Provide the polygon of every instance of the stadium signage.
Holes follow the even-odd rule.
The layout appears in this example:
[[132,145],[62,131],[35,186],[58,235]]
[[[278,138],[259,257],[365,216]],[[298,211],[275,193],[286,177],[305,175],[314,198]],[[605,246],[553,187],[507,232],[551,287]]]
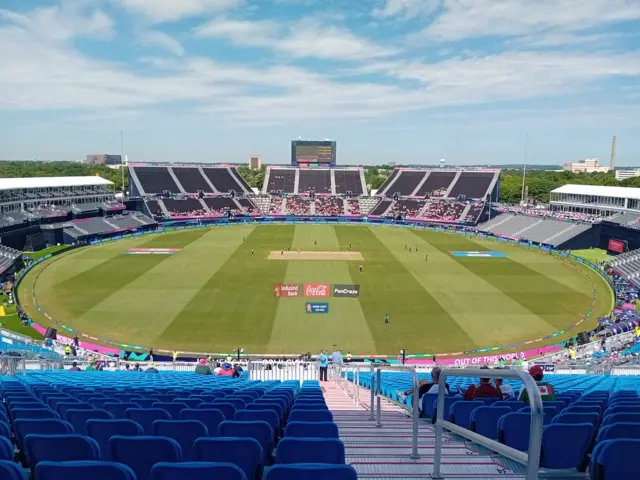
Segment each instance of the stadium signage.
[[305,305],[305,313],[316,314],[320,313],[324,314],[328,313],[329,308],[329,304],[327,303],[307,302]]
[[287,297],[296,297],[300,296],[300,284],[276,284],[274,287],[274,291],[276,298]]
[[360,285],[340,284],[334,284],[333,289],[333,296],[336,297],[355,298],[359,297]]
[[330,297],[330,284],[304,284],[304,297]]

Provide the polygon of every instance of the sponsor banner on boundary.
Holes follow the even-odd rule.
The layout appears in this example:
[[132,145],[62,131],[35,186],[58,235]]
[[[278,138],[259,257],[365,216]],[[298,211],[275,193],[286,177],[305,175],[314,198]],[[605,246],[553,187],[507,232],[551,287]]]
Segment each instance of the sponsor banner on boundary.
[[[563,348],[558,345],[553,345],[524,351],[491,355],[462,358],[443,358],[437,355],[437,365],[471,365],[494,364],[498,362],[501,357],[506,361],[519,360],[525,360],[529,358],[559,351]],[[418,364],[433,365],[434,363],[432,359],[410,359],[405,362],[408,364]]]
[[330,297],[330,284],[304,284],[304,297]]
[[274,287],[274,291],[276,298],[287,297],[300,297],[300,284],[275,284]]
[[305,305],[305,312],[312,314],[324,314],[328,313],[329,308],[329,304],[327,303],[307,302]]
[[359,297],[360,285],[344,284],[333,284],[333,297],[355,298]]

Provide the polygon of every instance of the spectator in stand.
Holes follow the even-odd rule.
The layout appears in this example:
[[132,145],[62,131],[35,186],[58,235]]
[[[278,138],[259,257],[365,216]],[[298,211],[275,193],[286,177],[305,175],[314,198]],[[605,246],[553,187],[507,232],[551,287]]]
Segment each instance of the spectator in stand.
[[[529,369],[529,373],[534,380],[535,380],[540,392],[543,401],[555,401],[555,392],[553,386],[543,381],[544,373],[542,367],[539,365],[534,365]],[[518,399],[528,405],[530,404],[528,393],[523,385]]]
[[207,364],[207,360],[203,358],[198,360],[198,364],[195,369],[195,373],[201,375],[211,375],[212,373],[210,368]]
[[159,372],[156,367],[154,362],[152,362],[148,365],[150,366],[145,370],[145,373],[156,374],[160,373]]
[[[501,389],[491,384],[491,378],[481,378],[479,386],[472,385],[468,388],[464,394],[464,398],[467,400],[472,400],[476,398],[502,398],[502,394]],[[489,366],[483,365],[480,369],[489,369]]]
[[78,366],[77,360],[72,362],[72,367],[68,370],[71,371],[81,371],[81,370]]
[[502,400],[513,400],[515,397],[515,393],[513,387],[509,384],[504,383],[503,379],[499,378],[495,378],[494,383],[497,389],[499,389],[502,395]]
[[[419,388],[419,398],[420,400],[425,393],[439,393],[439,382],[441,370],[440,367],[434,367],[431,372],[432,382],[427,379],[420,380],[418,384]],[[405,404],[408,395],[413,393],[413,388],[406,391],[397,391],[396,393],[399,399]],[[449,396],[450,390],[448,384],[445,384],[445,394]],[[419,409],[422,410],[422,402],[419,402]]]
[[218,376],[233,376],[234,374],[234,370],[232,364],[228,362],[224,362],[219,370],[216,369],[216,371],[215,375]]
[[320,372],[319,371],[320,377],[319,381],[327,381],[327,372],[329,360],[326,350],[323,350],[318,357],[319,366]]

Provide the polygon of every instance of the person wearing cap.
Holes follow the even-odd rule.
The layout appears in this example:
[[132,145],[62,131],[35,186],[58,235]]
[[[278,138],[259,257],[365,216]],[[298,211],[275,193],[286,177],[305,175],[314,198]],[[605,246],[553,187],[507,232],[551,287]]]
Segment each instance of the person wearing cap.
[[205,358],[201,358],[200,360],[199,358],[198,364],[195,369],[195,373],[201,375],[211,375],[212,373],[210,368],[207,364],[207,360]]
[[223,362],[221,368],[216,373],[217,376],[233,376],[234,374],[234,370],[232,364],[228,362]]
[[515,397],[515,393],[513,387],[509,384],[504,383],[502,378],[495,378],[494,381],[495,386],[501,391],[502,396],[502,400],[513,400]]
[[[529,373],[536,382],[542,399],[542,401],[555,401],[555,392],[553,386],[543,381],[544,373],[543,368],[539,365],[534,365],[529,369]],[[530,403],[527,390],[523,386],[518,399],[528,405]]]
[[156,374],[158,374],[159,373],[154,362],[150,362],[148,367],[145,371],[145,373]]
[[[464,398],[467,400],[472,400],[476,398],[498,398],[502,399],[502,394],[501,389],[491,384],[491,378],[480,378],[480,383],[478,386],[472,385],[468,388],[464,394]],[[489,369],[488,365],[483,365],[480,369]]]

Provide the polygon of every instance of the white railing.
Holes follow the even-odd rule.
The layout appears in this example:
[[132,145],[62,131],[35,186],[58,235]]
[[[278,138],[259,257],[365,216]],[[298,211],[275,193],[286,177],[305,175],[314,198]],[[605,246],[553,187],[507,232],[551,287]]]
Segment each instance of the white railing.
[[[412,448],[409,458],[414,459],[419,459],[418,446],[419,415],[419,389],[416,368],[413,366],[390,365],[386,366],[377,366],[372,363],[367,365],[348,363],[337,367],[338,374],[336,381],[349,395],[349,385],[353,386],[353,393],[354,403],[359,406],[360,378],[361,372],[371,376],[370,401],[370,412],[369,421],[376,421],[376,427],[380,428],[383,426],[381,420],[381,403],[382,399],[381,386],[381,373],[382,369],[389,370],[397,372],[402,371],[410,372],[412,375],[413,394],[412,399]],[[348,381],[348,377],[351,372],[353,378],[351,382]],[[402,405],[405,409],[409,409],[407,405]]]
[[[436,436],[434,458],[434,467],[432,478],[437,479],[443,479],[441,472],[443,429],[447,429],[453,433],[466,438],[495,452],[527,466],[526,480],[536,480],[538,476],[544,415],[542,400],[538,387],[532,377],[527,373],[517,370],[494,370],[473,368],[471,369],[443,369],[440,374],[439,381],[439,389],[437,402]],[[447,421],[443,420],[444,410],[446,378],[450,376],[514,379],[522,381],[528,393],[531,407],[531,421],[528,452],[522,452]]]

